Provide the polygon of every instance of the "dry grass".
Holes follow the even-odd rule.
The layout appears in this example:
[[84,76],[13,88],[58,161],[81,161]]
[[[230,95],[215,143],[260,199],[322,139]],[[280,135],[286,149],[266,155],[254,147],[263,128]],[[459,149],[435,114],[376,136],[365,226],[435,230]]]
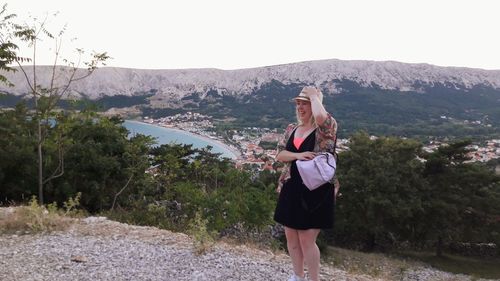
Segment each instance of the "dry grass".
[[437,269],[458,274],[464,274],[472,276],[475,278],[481,278],[500,279],[500,258],[490,258],[468,257],[449,254],[445,254],[441,257],[436,256],[434,252],[417,252],[406,251],[398,254],[402,257],[406,257],[421,261]]
[[0,209],[0,234],[30,234],[66,230],[72,223],[72,219],[68,211],[58,210],[56,204],[49,204],[47,207],[41,206],[37,203],[36,199],[32,199],[28,206],[23,206],[3,208]]
[[363,274],[371,276],[378,279],[389,280],[400,280],[404,272],[412,268],[424,265],[421,263],[407,259],[392,257],[384,254],[376,253],[368,253],[332,247],[328,247],[327,251],[328,253],[324,257],[324,262],[328,263],[338,268],[353,274]]

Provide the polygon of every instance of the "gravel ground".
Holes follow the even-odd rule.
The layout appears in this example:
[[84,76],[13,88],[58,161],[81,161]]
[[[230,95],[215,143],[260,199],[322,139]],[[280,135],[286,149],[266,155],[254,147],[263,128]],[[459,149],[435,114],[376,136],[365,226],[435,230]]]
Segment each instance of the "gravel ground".
[[[258,249],[244,245],[240,246],[219,242],[203,254],[195,255],[193,240],[185,234],[176,233],[151,227],[132,226],[97,217],[90,217],[74,223],[67,231],[48,234],[26,235],[0,235],[0,281],[83,280],[226,280],[287,280],[291,272],[291,264],[288,256]],[[427,268],[416,268],[407,271],[401,280],[473,280],[467,276],[451,274]],[[321,280],[378,280],[369,276],[353,274],[335,268],[327,264],[322,264]]]

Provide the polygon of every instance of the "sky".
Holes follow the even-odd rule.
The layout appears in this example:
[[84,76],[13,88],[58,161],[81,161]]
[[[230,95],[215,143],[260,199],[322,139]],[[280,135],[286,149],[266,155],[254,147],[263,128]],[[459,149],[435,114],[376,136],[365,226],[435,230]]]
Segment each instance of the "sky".
[[[41,19],[58,11],[57,17],[48,16],[48,29],[54,33],[67,23],[67,28],[63,42],[63,51],[71,60],[74,49],[78,47],[90,51],[107,52],[113,59],[107,62],[107,66],[148,69],[175,69],[198,68],[239,69],[324,59],[391,61],[500,70],[500,0],[333,0],[170,0],[87,0],[83,1],[65,0],[6,0],[8,12],[17,14],[17,20],[29,22],[30,15]],[[52,64],[54,55],[53,50],[54,42],[39,43],[37,50],[37,64]],[[31,54],[23,47],[21,54]]]

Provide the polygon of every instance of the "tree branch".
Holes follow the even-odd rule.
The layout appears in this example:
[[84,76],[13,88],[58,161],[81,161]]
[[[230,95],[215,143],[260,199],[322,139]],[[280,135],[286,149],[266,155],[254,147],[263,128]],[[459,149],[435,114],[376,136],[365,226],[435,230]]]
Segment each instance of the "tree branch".
[[51,176],[50,176],[42,182],[45,184],[51,180],[61,176],[64,174],[64,156],[63,147],[61,143],[61,137],[59,137],[59,141],[58,154],[59,161],[58,166],[54,171]]
[[111,211],[113,210],[116,202],[117,197],[122,193],[129,184],[132,179],[134,175],[133,173],[129,178],[127,182],[120,191],[116,194],[115,194],[111,209]]

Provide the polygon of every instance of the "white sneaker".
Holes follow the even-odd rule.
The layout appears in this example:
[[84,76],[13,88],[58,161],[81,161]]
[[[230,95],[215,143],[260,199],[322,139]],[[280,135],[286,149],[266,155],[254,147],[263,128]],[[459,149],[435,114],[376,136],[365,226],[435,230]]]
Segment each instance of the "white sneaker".
[[306,281],[306,279],[304,278],[302,278],[296,275],[297,274],[292,274],[292,276],[287,280],[290,281]]

